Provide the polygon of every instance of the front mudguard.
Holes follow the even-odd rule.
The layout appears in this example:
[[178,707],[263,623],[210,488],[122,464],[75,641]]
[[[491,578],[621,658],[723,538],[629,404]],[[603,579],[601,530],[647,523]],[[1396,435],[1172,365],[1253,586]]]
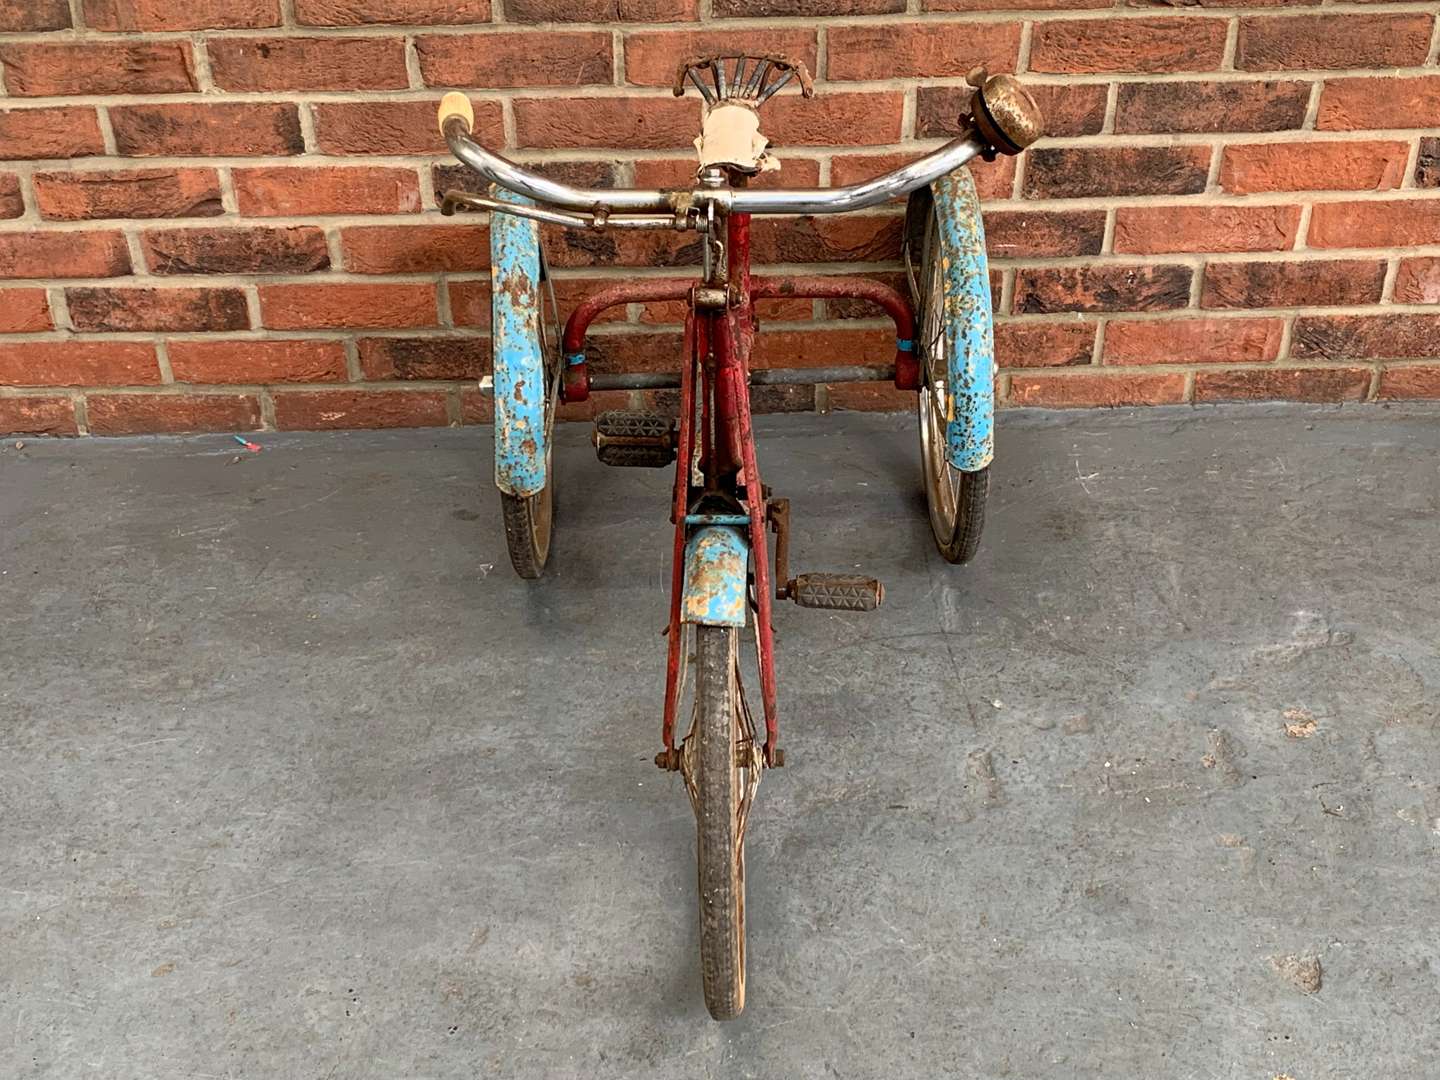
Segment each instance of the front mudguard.
[[[539,227],[536,221],[502,213],[492,213],[490,223],[492,311],[492,343],[495,437],[495,482],[502,492],[521,497],[535,495],[546,487],[548,466],[546,414],[547,375],[542,345],[540,292],[542,271]],[[493,197],[515,203],[531,203],[525,197],[494,187]]]
[[973,178],[967,168],[961,168],[935,181],[932,186],[942,273],[944,331],[948,356],[946,445],[949,464],[962,471],[975,472],[987,467],[993,458],[995,365],[992,300],[982,218]]
[[742,529],[726,525],[709,525],[696,528],[687,541],[681,607],[682,622],[716,626],[744,626],[746,620],[749,544]]

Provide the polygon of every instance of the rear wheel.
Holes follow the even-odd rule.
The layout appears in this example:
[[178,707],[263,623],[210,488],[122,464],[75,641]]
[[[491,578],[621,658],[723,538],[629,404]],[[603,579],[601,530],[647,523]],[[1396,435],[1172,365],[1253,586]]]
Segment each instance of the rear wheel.
[[929,190],[923,189],[910,199],[906,225],[906,258],[913,301],[918,316],[917,341],[921,371],[921,385],[918,400],[922,474],[932,531],[940,554],[950,563],[967,563],[978,550],[989,486],[989,466],[971,473],[957,469],[948,461],[946,436],[950,405],[948,382],[948,338],[945,330],[944,277],[939,245],[938,224]]
[[744,838],[745,820],[761,766],[738,677],[737,627],[696,625],[694,722],[683,749],[688,760],[687,776],[696,815],[701,968],[704,997],[709,1012],[717,1020],[733,1019],[743,1011],[745,996],[745,875]]

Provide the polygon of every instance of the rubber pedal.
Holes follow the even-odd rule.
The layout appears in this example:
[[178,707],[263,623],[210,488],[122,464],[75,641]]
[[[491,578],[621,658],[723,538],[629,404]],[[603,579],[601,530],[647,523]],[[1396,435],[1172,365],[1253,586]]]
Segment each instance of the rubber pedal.
[[618,411],[608,411],[594,417],[593,440],[599,460],[607,466],[664,468],[676,459],[676,433],[674,420],[662,414]]
[[872,611],[879,607],[884,597],[883,586],[879,580],[861,575],[830,573],[805,573],[797,576],[789,584],[789,595],[800,606],[810,608],[852,611]]

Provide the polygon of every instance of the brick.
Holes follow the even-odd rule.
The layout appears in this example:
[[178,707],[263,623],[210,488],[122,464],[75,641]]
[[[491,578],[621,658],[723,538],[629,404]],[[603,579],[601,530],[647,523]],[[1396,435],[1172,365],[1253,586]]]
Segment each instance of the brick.
[[[487,392],[482,392],[476,387],[461,387],[460,392],[460,401],[461,423],[467,425],[494,423],[493,396]],[[623,394],[619,408],[624,409],[629,405],[628,394]],[[565,418],[557,409],[557,419]],[[566,409],[570,408],[562,403],[561,408]],[[592,393],[591,398],[598,396]],[[576,405],[590,404],[587,402]]]
[[1231,145],[1224,148],[1219,181],[1222,189],[1237,194],[1277,191],[1326,190],[1380,190],[1398,188],[1408,161],[1409,146],[1402,142],[1344,142]]
[[282,430],[358,429],[423,426],[445,426],[448,422],[446,395],[443,391],[393,391],[358,389],[338,390],[278,392],[274,395],[275,423]]
[[36,173],[33,178],[37,207],[42,217],[55,220],[81,220],[111,218],[213,217],[223,213],[218,177],[213,169],[175,168],[171,169],[106,170]]
[[[724,51],[745,51],[752,55],[784,55],[803,62],[812,74],[816,74],[817,36],[813,29],[790,28],[737,29],[726,26],[703,30],[638,31],[625,34],[624,50],[626,79],[629,84],[669,87],[673,84],[680,62],[689,57]],[[693,112],[696,93],[692,88],[689,92],[694,119],[692,137],[699,132],[698,113]]]
[[134,32],[262,28],[278,26],[281,21],[280,0],[82,0],[86,26],[96,30]]
[[428,224],[415,226],[362,226],[343,229],[341,242],[345,268],[350,272],[363,274],[478,271],[489,268],[489,232],[487,224]]
[[[313,104],[318,149],[324,154],[448,154],[448,149],[435,124],[436,103],[433,97],[420,101],[398,101],[376,100],[345,102],[322,102]],[[476,122],[472,133],[476,141],[489,148],[503,148],[505,141],[500,105],[496,100],[473,101]]]
[[128,94],[185,92],[197,89],[190,44],[181,40],[143,43],[107,41],[78,43],[14,42],[0,44],[0,63],[4,64],[6,87],[10,95],[27,96]]
[[623,21],[655,23],[677,21],[695,21],[698,17],[698,0],[506,0],[506,17],[509,22],[525,23],[560,21],[603,22]]
[[864,214],[848,214],[793,218],[777,217],[755,218],[752,223],[752,259],[756,264],[830,262],[836,263],[891,262],[898,261],[901,253],[902,218],[898,215]]
[[360,328],[369,329],[435,326],[438,321],[435,285],[428,283],[329,283],[325,284],[285,284],[261,285],[259,289],[263,327],[276,329]]
[[[573,186],[586,187],[605,187],[622,186],[618,170],[619,162],[612,161],[557,160],[526,162],[526,167],[540,174]],[[483,194],[488,191],[489,184],[467,167],[456,163],[433,165],[432,170],[432,185],[438,196],[451,189]]]
[[65,290],[71,324],[79,331],[141,332],[148,331],[212,331],[248,329],[250,324],[245,293],[239,288],[136,288],[75,287]]
[[330,267],[329,249],[323,230],[313,226],[276,227],[254,226],[216,226],[212,227],[150,230],[140,235],[146,263],[155,274],[294,274],[325,270]]
[[1249,16],[1241,17],[1235,65],[1241,71],[1404,67],[1425,63],[1435,18],[1425,13],[1369,14],[1346,14],[1289,16]]
[[1118,253],[1228,252],[1255,252],[1288,250],[1294,247],[1300,220],[1301,207],[1290,205],[1266,206],[1204,206],[1120,207],[1116,213],[1114,250]]
[[1305,316],[1297,319],[1293,332],[1292,355],[1300,359],[1343,361],[1363,359],[1433,359],[1440,336],[1440,315],[1402,314],[1385,314],[1372,316],[1345,315]]
[[1108,364],[1226,363],[1256,363],[1273,361],[1278,358],[1284,320],[1277,318],[1188,318],[1161,320],[1111,320],[1106,327],[1103,351],[1104,362]]
[[491,17],[491,0],[295,0],[296,23],[303,26],[359,26],[375,24],[400,24],[414,26],[467,24],[488,22]]
[[[417,37],[415,45],[424,82],[431,86],[515,87],[607,84],[613,80],[612,38],[608,32],[548,31],[541,37],[527,32]],[[543,52],[537,45],[543,39]]]
[[1069,311],[1113,312],[1166,310],[1185,307],[1188,303],[1192,273],[1189,267],[1167,265],[1145,266],[1096,266],[1085,267],[1030,267],[1017,270],[1013,308],[1014,313],[1036,314]]
[[1009,258],[1096,255],[1100,253],[1105,230],[1105,210],[1052,212],[1038,211],[991,211],[985,214],[984,221],[988,253],[993,258]]
[[364,338],[359,341],[360,364],[365,378],[369,380],[473,380],[490,371],[490,342],[488,338],[427,338]]
[[977,64],[986,63],[998,70],[1013,70],[1019,54],[1020,23],[949,23],[915,22],[829,28],[827,32],[827,78],[834,80],[854,79],[931,78],[962,76]]
[[1204,190],[1207,182],[1211,149],[1204,146],[1177,146],[1173,147],[1094,147],[1043,148],[1029,150],[1024,184],[1025,196],[1031,198],[1064,198],[1124,195],[1198,194]]
[[335,37],[211,38],[206,44],[215,83],[220,89],[235,91],[322,90],[373,90],[402,89],[408,86],[402,37]]
[[[1088,84],[1061,86],[1033,84],[1027,86],[1041,108],[1045,121],[1045,133],[1049,136],[1072,136],[1098,134],[1103,128],[1106,109],[1107,86]],[[959,132],[959,116],[968,111],[973,91],[970,87],[922,86],[918,88],[917,104],[916,135],[923,138],[940,137],[953,139]]]
[[754,367],[808,367],[859,364],[885,364],[893,361],[895,352],[894,328],[844,328],[766,329],[763,325],[756,338],[751,358]]
[[[696,158],[693,153],[689,157],[640,160],[633,162],[634,187],[689,187],[694,183],[697,166]],[[751,179],[750,186],[756,188],[777,188],[807,186],[819,186],[819,163],[813,159],[794,157],[787,154],[781,156],[782,169],[759,174]],[[850,180],[832,179],[835,184],[850,183]],[[602,182],[608,185],[614,181],[607,179]]]
[[254,431],[262,426],[259,402],[253,395],[239,394],[89,394],[86,399],[87,421],[92,435],[124,435],[161,432],[166,433],[235,431]]
[[19,178],[16,174],[0,172],[0,219],[11,219],[24,215],[25,207]]
[[1097,324],[1072,322],[998,321],[995,326],[994,335],[997,363],[1003,368],[1043,367],[1081,365],[1091,363]]
[[13,333],[46,331],[53,328],[45,290],[38,288],[0,288],[0,332]]
[[838,383],[828,384],[828,407],[833,411],[910,412],[915,409],[915,393],[897,390],[891,383]]
[[0,0],[0,32],[11,33],[45,32],[70,28],[72,24],[68,0]]
[[1200,372],[1196,374],[1194,392],[1196,402],[1213,402],[1259,400],[1281,400],[1311,402],[1361,401],[1367,395],[1372,373],[1369,368],[1304,368]]
[[1062,73],[1118,73],[1127,72],[1160,73],[1218,70],[1224,54],[1228,23],[1225,19],[1192,18],[1180,19],[1163,17],[1092,20],[1060,20],[1035,23],[1029,65],[1031,71]]
[[74,435],[78,433],[73,404],[69,398],[55,397],[26,396],[22,397],[0,397],[0,434],[9,436],[18,435]]
[[796,17],[845,16],[898,13],[906,11],[906,0],[713,0],[711,14],[715,17],[751,18],[756,17]]
[[1313,247],[1405,247],[1413,245],[1440,243],[1440,200],[1397,200],[1321,203],[1314,205],[1307,242]]
[[1092,407],[1115,407],[1179,403],[1185,398],[1185,376],[1180,373],[1145,374],[1141,373],[1087,373],[1060,375],[1012,374],[1006,402],[1010,405],[1055,408]]
[[1385,273],[1385,263],[1377,261],[1334,261],[1307,260],[1278,262],[1212,263],[1205,270],[1201,302],[1205,308],[1266,308],[1304,306],[1334,306],[1374,303],[1379,302]]
[[236,168],[232,173],[240,214],[252,216],[309,216],[343,214],[416,214],[421,208],[418,176],[412,168],[350,166],[310,167],[280,167]]
[[118,232],[35,232],[0,233],[0,265],[8,278],[112,277],[131,273],[131,263],[124,237]]
[[136,385],[159,383],[160,373],[153,343],[64,339],[55,341],[33,341],[21,343],[0,343],[0,384],[26,386]]
[[344,346],[339,341],[221,339],[217,340],[176,340],[168,343],[168,356],[176,382],[198,384],[270,384],[292,382],[344,381],[347,374]]
[[0,110],[0,155],[9,160],[31,160],[53,158],[74,158],[105,153],[96,113],[92,107],[64,107]]
[[925,11],[947,12],[1014,11],[1018,10],[1041,11],[1106,8],[1114,6],[1114,0],[924,0],[922,6]]
[[1429,365],[1412,367],[1388,368],[1382,371],[1377,396],[1384,400],[1440,399],[1440,365]]
[[1312,84],[1296,81],[1219,82],[1178,81],[1149,83],[1123,83],[1119,86],[1115,127],[1117,133],[1172,133],[1269,132],[1302,128],[1307,111]]
[[1440,257],[1417,257],[1404,259],[1400,263],[1394,291],[1394,297],[1397,303],[1440,305]]
[[1433,128],[1440,125],[1440,76],[1341,78],[1326,80],[1315,125],[1321,130],[1358,130],[1374,128]]
[[767,103],[762,120],[763,132],[776,147],[796,146],[882,144],[897,142],[901,139],[904,104],[904,94],[898,91],[864,93],[833,92],[807,100],[797,95],[778,96]]
[[625,149],[670,149],[689,148],[700,129],[700,115],[694,99],[634,98],[591,98],[516,99],[513,103],[518,146],[530,148],[594,147]]
[[109,111],[119,154],[127,156],[244,156],[301,154],[305,149],[296,106],[289,103],[174,103],[112,106]]
[[[702,251],[699,239],[692,234],[669,231],[635,230],[608,234],[547,226],[542,229],[542,243],[551,268],[577,268],[601,266],[682,267],[690,271],[701,264]],[[757,258],[755,262],[769,261]]]
[[1421,188],[1440,188],[1440,137],[1427,137],[1420,140],[1414,179],[1415,186]]

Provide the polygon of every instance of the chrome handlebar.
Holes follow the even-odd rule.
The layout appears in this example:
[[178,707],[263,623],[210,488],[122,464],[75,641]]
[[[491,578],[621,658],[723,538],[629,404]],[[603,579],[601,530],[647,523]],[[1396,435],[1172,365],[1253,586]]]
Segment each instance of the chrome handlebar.
[[875,206],[924,186],[986,152],[989,148],[976,132],[970,131],[924,157],[867,182],[833,188],[757,189],[702,186],[670,191],[655,189],[581,189],[540,176],[479,145],[471,137],[462,116],[447,117],[442,130],[454,156],[485,179],[535,201],[538,205],[588,213],[599,218],[598,225],[611,213],[688,214],[691,209],[702,213],[708,203],[718,210],[756,214],[818,214],[846,212]]
[[1017,80],[1007,75],[989,76],[983,67],[973,70],[968,80],[976,88],[970,116],[962,117],[965,127],[959,137],[917,160],[869,181],[841,187],[760,190],[727,186],[718,170],[711,171],[715,185],[706,184],[707,176],[690,189],[582,189],[543,177],[478,144],[469,136],[474,124],[473,109],[466,95],[453,91],[442,98],[438,117],[440,130],[455,157],[481,176],[500,187],[531,199],[537,206],[524,206],[461,193],[447,193],[442,209],[449,214],[458,206],[508,212],[575,227],[691,228],[714,212],[809,215],[847,212],[872,207],[925,186],[979,156],[991,159],[997,154],[1018,154],[1040,136],[1044,122],[1039,108]]

